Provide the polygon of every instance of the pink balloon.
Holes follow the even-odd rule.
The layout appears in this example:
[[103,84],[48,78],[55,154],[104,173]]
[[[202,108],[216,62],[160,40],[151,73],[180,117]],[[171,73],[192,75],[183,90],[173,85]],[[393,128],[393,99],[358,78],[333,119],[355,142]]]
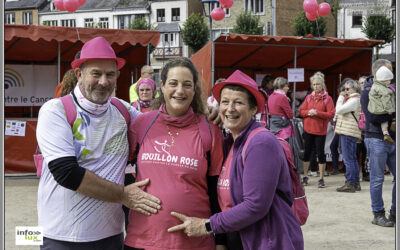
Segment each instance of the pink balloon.
[[61,11],[65,11],[65,9],[63,5],[63,0],[54,0],[54,4],[55,8],[56,8]]
[[67,10],[69,12],[75,12],[79,7],[79,0],[63,0],[63,5],[66,11]]
[[331,8],[329,4],[325,2],[323,3],[322,3],[319,5],[318,12],[320,16],[325,16],[329,15],[330,11],[331,13]]
[[78,3],[79,1],[79,6],[81,6],[85,4],[86,2],[86,0],[79,0]]
[[319,8],[318,4],[316,0],[304,0],[303,5],[304,10],[307,12],[312,13],[316,13],[314,12],[318,11],[318,7]]
[[315,21],[318,17],[318,12],[317,14],[313,13],[306,12],[306,18],[311,21]]
[[225,16],[225,11],[221,8],[214,8],[211,13],[211,17],[215,20],[218,21],[222,20]]
[[222,8],[229,8],[233,5],[234,1],[235,0],[219,0],[219,2]]

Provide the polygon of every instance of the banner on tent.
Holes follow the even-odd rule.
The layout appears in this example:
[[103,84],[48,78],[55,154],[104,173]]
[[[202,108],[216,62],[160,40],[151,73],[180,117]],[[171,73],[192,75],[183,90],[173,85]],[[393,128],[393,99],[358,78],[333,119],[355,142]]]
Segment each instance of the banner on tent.
[[57,67],[53,65],[26,65],[6,64],[4,70],[4,106],[41,106],[47,101],[53,98],[56,86],[57,86]]

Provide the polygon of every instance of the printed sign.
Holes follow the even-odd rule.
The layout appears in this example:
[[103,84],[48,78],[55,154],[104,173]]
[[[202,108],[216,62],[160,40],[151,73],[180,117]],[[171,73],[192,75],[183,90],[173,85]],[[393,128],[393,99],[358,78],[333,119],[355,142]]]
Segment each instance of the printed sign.
[[43,227],[33,227],[21,226],[17,226],[16,229],[16,245],[43,245]]
[[304,82],[304,68],[288,68],[288,81],[291,82]]
[[26,121],[7,120],[6,119],[5,135],[14,136],[25,136],[26,125]]
[[18,65],[6,64],[4,70],[4,106],[41,106],[47,101],[53,98],[57,84],[57,67],[52,65]]

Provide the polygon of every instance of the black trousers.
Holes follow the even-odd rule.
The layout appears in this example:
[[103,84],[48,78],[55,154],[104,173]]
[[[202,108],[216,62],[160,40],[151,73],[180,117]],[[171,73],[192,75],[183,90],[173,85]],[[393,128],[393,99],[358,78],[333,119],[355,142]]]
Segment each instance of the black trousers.
[[123,248],[124,237],[123,233],[117,235],[106,238],[101,240],[89,242],[71,242],[56,240],[45,237],[43,239],[43,245],[39,247],[42,250],[118,250],[118,249],[122,250]]
[[325,151],[324,151],[326,135],[318,135],[310,134],[305,131],[304,132],[305,146],[304,157],[304,161],[306,162],[310,161],[313,147],[315,145],[316,152],[318,157],[317,161],[320,165],[326,163],[326,158]]

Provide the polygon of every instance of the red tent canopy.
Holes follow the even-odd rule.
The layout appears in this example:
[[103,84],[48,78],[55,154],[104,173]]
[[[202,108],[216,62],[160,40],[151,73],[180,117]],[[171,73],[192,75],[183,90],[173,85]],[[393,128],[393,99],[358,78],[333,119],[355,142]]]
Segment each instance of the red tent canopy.
[[[308,78],[316,71],[321,71],[325,74],[328,90],[332,94],[339,81],[339,74],[342,74],[342,78],[347,77],[357,78],[362,75],[369,75],[372,59],[373,51],[373,47],[383,42],[379,40],[353,39],[342,39],[327,37],[315,38],[311,36],[307,37],[283,36],[265,36],[230,34],[223,34],[214,41],[214,53],[215,57],[214,62],[214,81],[220,77],[227,78],[234,70],[239,69],[254,77],[258,74],[270,73],[275,77],[280,76],[287,77],[287,68],[305,68],[305,83],[299,83],[299,88],[304,90],[308,88],[309,84]],[[203,89],[207,95],[209,95],[211,86],[212,43],[209,43],[191,57],[204,81],[203,85]]]
[[[117,56],[126,59],[127,63],[122,69],[118,81],[117,96],[129,102],[129,88],[132,78],[135,80],[140,73],[140,68],[147,63],[147,46],[151,44],[157,46],[160,36],[158,31],[128,30],[84,28],[58,27],[27,25],[5,25],[4,36],[5,34],[4,55],[6,64],[31,64],[58,65],[58,55],[60,55],[60,74],[61,80],[65,71],[71,68],[70,63],[86,41],[98,36],[103,36],[112,46]],[[27,120],[25,137],[5,136],[5,173],[36,172],[32,156],[35,151],[37,143],[35,134],[36,126],[36,121]],[[24,107],[5,107],[6,113],[20,112]],[[58,82],[55,82],[48,86],[55,90]],[[36,113],[38,108],[30,107]],[[6,115],[6,119],[10,117]]]
[[[74,58],[75,54],[79,51],[85,42],[97,36],[103,36],[112,46],[118,57],[126,58],[127,63],[122,70],[118,83],[117,96],[128,101],[128,94],[127,90],[130,84],[132,74],[136,77],[137,70],[147,63],[147,50],[146,46],[150,44],[157,46],[160,37],[158,31],[136,30],[126,30],[108,29],[86,28],[58,27],[27,25],[5,25],[5,34],[4,55],[6,64],[21,64],[25,63],[32,64],[57,64],[58,60],[58,44],[60,44],[61,80],[64,72],[71,68],[70,63]],[[54,83],[54,90],[58,83]]]

